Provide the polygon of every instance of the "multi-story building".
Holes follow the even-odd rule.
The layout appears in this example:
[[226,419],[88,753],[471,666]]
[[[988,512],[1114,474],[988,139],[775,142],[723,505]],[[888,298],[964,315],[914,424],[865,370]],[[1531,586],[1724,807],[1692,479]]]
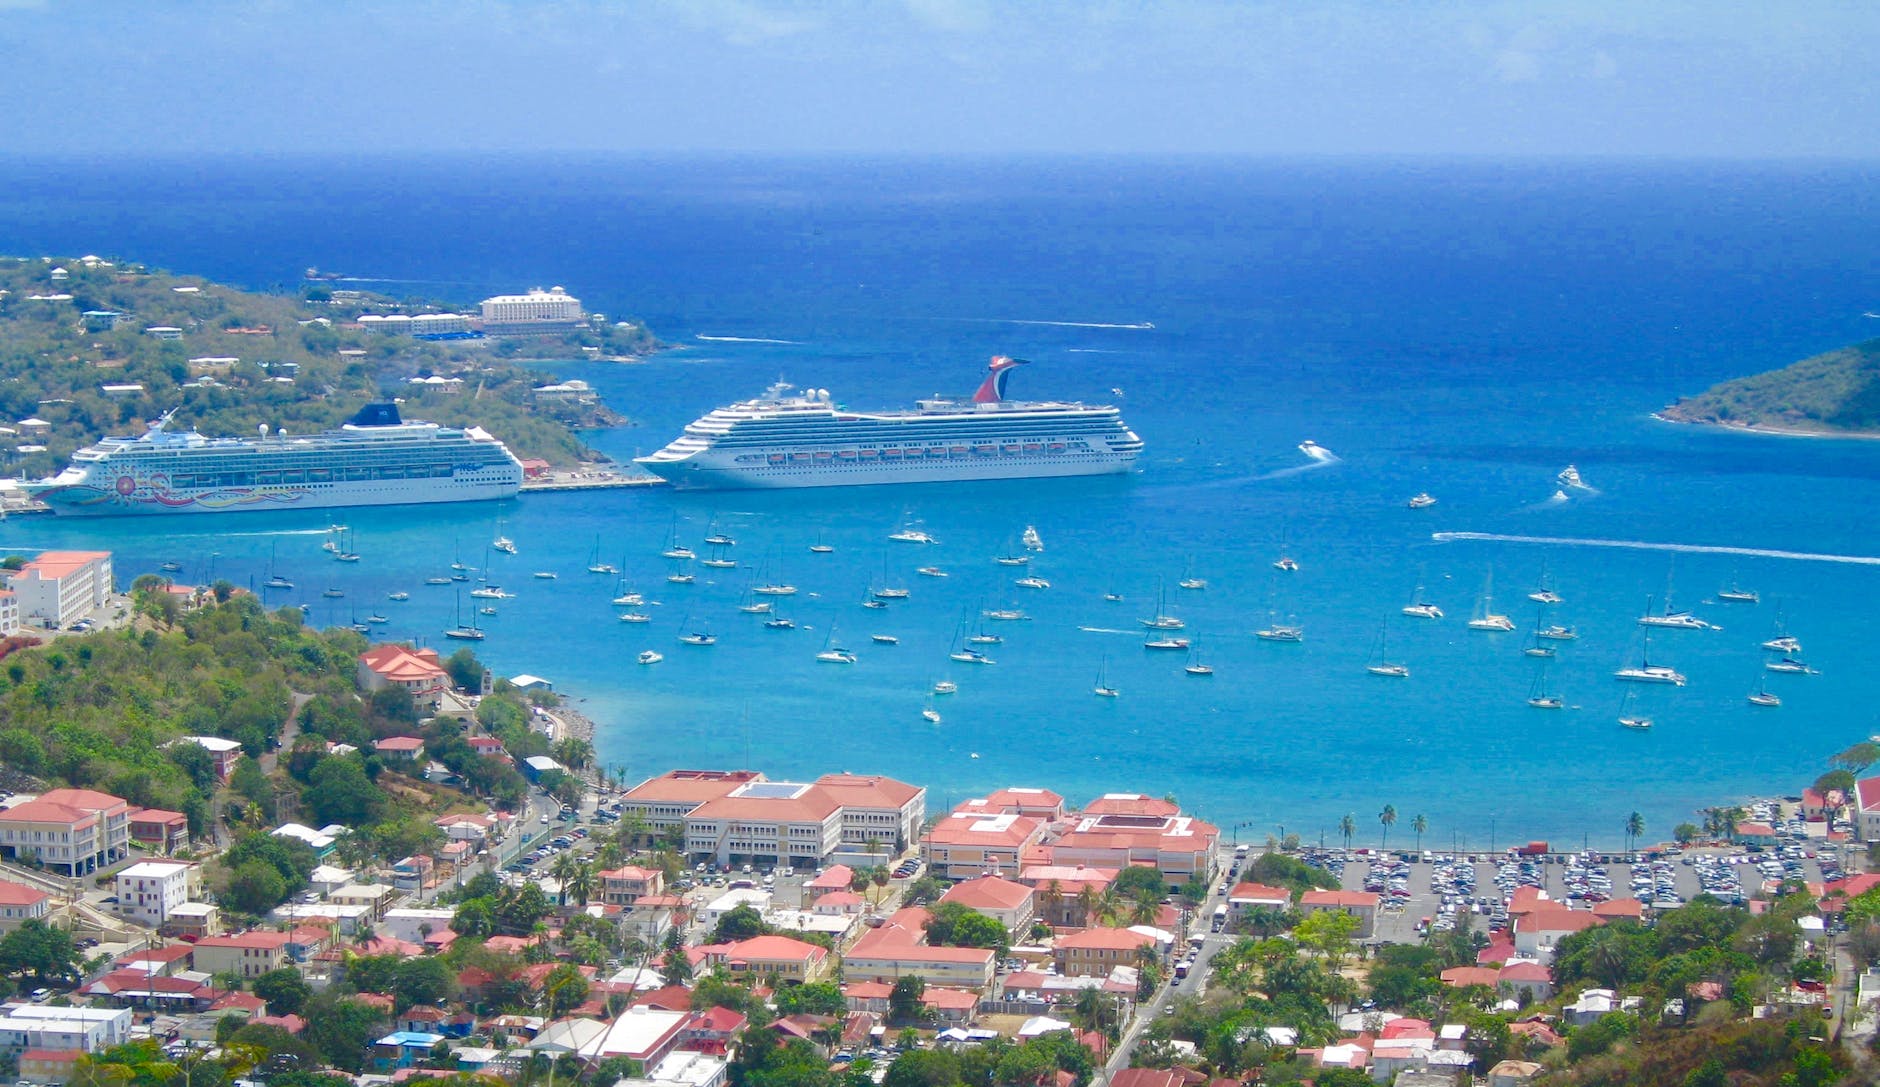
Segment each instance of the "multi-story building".
[[893,982],[905,976],[919,976],[928,984],[980,990],[992,982],[997,958],[992,949],[927,946],[924,935],[931,912],[917,907],[906,907],[886,919],[881,925],[868,929],[843,956],[843,977],[849,982]]
[[1117,870],[1068,866],[1032,865],[1023,869],[1017,881],[1037,891],[1038,917],[1049,925],[1059,928],[1084,927],[1090,924],[1090,908],[1111,885],[1119,874]]
[[187,736],[176,740],[173,744],[192,744],[201,748],[211,756],[218,780],[226,783],[232,774],[235,766],[244,755],[241,743],[232,739],[210,736]]
[[629,906],[644,897],[662,895],[664,890],[664,875],[660,869],[633,866],[624,866],[620,868],[598,872],[601,882],[601,902],[606,905]]
[[132,811],[129,821],[130,837],[141,845],[160,854],[166,855],[189,844],[187,815],[180,812],[152,808]]
[[1030,887],[993,874],[956,884],[939,899],[941,903],[955,903],[1003,924],[1015,943],[1024,940],[1035,916],[1036,892]]
[[20,1053],[32,1049],[96,1052],[129,1041],[133,1013],[128,1009],[86,1008],[19,1003],[0,1006],[0,1052]]
[[1155,937],[1134,930],[1096,927],[1059,937],[1054,946],[1054,961],[1058,974],[1065,976],[1107,976],[1120,966],[1136,968],[1142,965],[1145,952],[1154,950]]
[[722,965],[735,976],[761,979],[774,976],[786,983],[807,983],[821,980],[833,965],[830,953],[820,946],[780,935],[765,935],[707,949],[703,960],[708,967]]
[[1154,866],[1172,889],[1193,879],[1212,881],[1219,838],[1218,828],[1192,816],[1183,815],[1173,803],[1132,794],[1111,794],[1089,805],[1070,828],[1047,845],[1050,864],[1122,869],[1132,866]]
[[841,805],[833,795],[804,783],[760,781],[740,786],[725,796],[702,804],[685,818],[685,853],[723,865],[738,857],[759,864],[816,866],[835,853],[841,841]]
[[0,637],[11,636],[19,632],[21,625],[20,599],[11,589],[0,589]]
[[920,829],[925,820],[926,790],[882,775],[826,774],[816,780],[816,788],[833,797],[841,807],[841,842],[838,855],[844,863],[878,864],[909,849],[919,839]]
[[163,926],[178,906],[201,897],[201,868],[195,863],[179,861],[149,860],[132,865],[118,872],[115,882],[115,892],[118,898],[117,911],[121,916],[153,928]]
[[451,688],[450,678],[436,650],[427,648],[412,650],[401,645],[374,646],[359,656],[357,680],[363,690],[371,692],[392,687],[400,688],[411,694],[414,704],[421,712],[435,713],[444,694]]
[[21,621],[62,628],[104,604],[113,588],[112,556],[110,552],[78,551],[46,551],[13,573],[8,586],[17,596]]
[[878,865],[914,841],[925,814],[925,789],[884,777],[833,773],[810,783],[770,781],[756,771],[676,770],[639,784],[621,799],[622,818],[636,816],[655,833],[682,830],[685,853],[697,859],[722,864],[736,859],[765,864],[814,866],[832,862]]
[[286,933],[253,930],[244,933],[211,937],[199,940],[194,946],[194,965],[197,970],[209,974],[230,974],[246,979],[257,977],[286,965],[286,948],[291,939]]
[[759,771],[674,770],[643,782],[622,796],[620,809],[623,817],[636,816],[655,834],[683,829],[686,817],[707,801],[724,797],[743,785],[766,780]]
[[123,859],[128,854],[130,805],[125,800],[91,789],[54,789],[0,812],[0,857],[30,861],[63,869],[70,875],[81,875]]
[[0,880],[0,934],[10,932],[27,920],[46,920],[50,914],[52,899],[50,894],[37,888],[15,882]]
[[570,295],[559,285],[545,291],[538,287],[520,295],[505,295],[488,298],[481,303],[481,322],[484,333],[491,335],[534,335],[561,334],[580,326],[587,319],[578,299]]
[[1004,811],[975,809],[968,803],[937,822],[921,840],[923,856],[935,876],[945,879],[964,880],[990,873],[1013,879],[1020,873],[1024,851],[1041,841],[1047,827],[1042,819]]

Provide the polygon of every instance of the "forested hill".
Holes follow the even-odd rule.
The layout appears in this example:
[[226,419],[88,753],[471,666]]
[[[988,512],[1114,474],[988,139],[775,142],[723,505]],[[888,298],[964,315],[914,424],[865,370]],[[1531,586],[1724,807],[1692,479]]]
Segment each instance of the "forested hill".
[[1673,421],[1716,424],[1742,428],[1805,433],[1880,434],[1880,339],[1874,339],[1798,361],[1787,368],[1724,382],[1697,396],[1683,398],[1663,410],[1660,415]]
[[[553,370],[521,366],[520,357],[615,357],[645,354],[660,347],[644,326],[629,322],[548,339],[433,341],[363,329],[355,319],[362,313],[458,312],[470,304],[395,298],[312,283],[299,295],[246,292],[203,279],[94,258],[0,258],[0,426],[38,417],[51,425],[49,435],[23,434],[0,441],[0,467],[6,475],[42,476],[63,467],[73,450],[108,434],[135,434],[163,411],[176,409],[178,422],[212,436],[252,436],[260,425],[303,433],[339,425],[368,401],[394,395],[406,400],[405,415],[447,425],[481,425],[522,456],[568,465],[591,457],[574,428],[619,420],[604,408],[535,404],[531,388],[558,379]],[[411,377],[462,378],[457,389],[411,385]]]

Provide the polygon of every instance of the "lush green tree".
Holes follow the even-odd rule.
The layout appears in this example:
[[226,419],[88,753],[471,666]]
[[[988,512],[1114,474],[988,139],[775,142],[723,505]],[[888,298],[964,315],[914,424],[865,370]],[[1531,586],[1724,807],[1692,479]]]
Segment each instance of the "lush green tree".
[[1388,848],[1388,834],[1390,829],[1398,821],[1398,814],[1393,804],[1386,804],[1379,815],[1379,821],[1383,829],[1380,844],[1382,848]]
[[891,1023],[912,1023],[924,1018],[922,999],[925,989],[924,980],[918,976],[907,976],[897,979],[891,989],[889,1000],[888,1017]]
[[1426,817],[1419,813],[1412,818],[1411,828],[1416,837],[1416,849],[1420,851],[1421,838],[1428,830],[1429,825]]
[[1002,923],[972,910],[958,903],[942,903],[934,908],[926,927],[927,942],[934,946],[952,946],[994,949],[1002,958],[1010,946],[1010,934]]
[[1606,1052],[1614,1045],[1637,1034],[1639,1025],[1637,1017],[1626,1013],[1610,1012],[1591,1023],[1570,1032],[1567,1039],[1568,1058],[1575,1063]]
[[1338,828],[1340,833],[1344,840],[1346,850],[1350,849],[1352,840],[1355,835],[1357,827],[1354,813],[1348,813],[1339,821]]
[[1340,910],[1320,910],[1305,918],[1294,930],[1294,935],[1301,945],[1315,951],[1326,958],[1334,970],[1339,969],[1350,950],[1350,945],[1359,927],[1359,921],[1355,916]]
[[12,975],[29,975],[38,983],[76,981],[79,977],[80,955],[71,934],[66,930],[46,924],[43,920],[29,918],[20,922],[19,927],[0,938],[0,973]]
[[1128,898],[1151,896],[1158,901],[1169,892],[1167,882],[1155,868],[1141,865],[1132,865],[1122,869],[1111,885],[1119,895]]
[[413,1005],[441,1005],[453,995],[456,989],[456,976],[446,961],[438,957],[426,956],[402,959],[397,962],[390,991],[395,999],[396,1010],[401,1011]]
[[1339,880],[1326,870],[1309,865],[1295,858],[1281,854],[1268,852],[1257,857],[1243,870],[1243,878],[1249,881],[1288,888],[1297,897],[1306,891],[1316,889],[1338,889]]
[[339,1069],[356,1072],[362,1069],[367,1046],[382,1033],[387,1024],[382,1012],[376,1008],[329,991],[317,994],[309,1000],[304,1017],[307,1021],[306,1040],[317,1049],[328,1064]]
[[683,985],[693,977],[693,970],[688,957],[682,948],[668,948],[661,960],[660,974],[663,984],[670,986]]
[[252,984],[253,992],[267,1002],[269,1015],[280,1016],[298,1014],[313,991],[298,968],[283,967],[258,976]]
[[847,1005],[840,986],[833,982],[816,982],[782,987],[775,995],[774,1001],[778,1015],[805,1014],[832,1016],[840,1016],[846,1013]]
[[288,882],[275,867],[260,860],[251,860],[234,869],[229,875],[227,887],[220,898],[223,904],[239,912],[256,916],[263,915],[286,900],[290,895]]
[[1624,825],[1624,829],[1628,851],[1635,847],[1640,838],[1644,835],[1646,827],[1645,821],[1641,813],[1634,811],[1628,815]]
[[308,789],[302,799],[319,825],[334,823],[355,827],[363,826],[377,821],[385,807],[385,796],[366,774],[363,762],[352,756],[321,759],[310,775]]
[[456,688],[472,692],[480,691],[484,668],[469,648],[460,648],[443,661],[443,665]]
[[887,1071],[880,1087],[952,1087],[963,1082],[961,1076],[960,1061],[951,1051],[936,1050],[913,1050],[899,1054]]
[[543,980],[544,1012],[551,1018],[557,1018],[567,1014],[586,1001],[590,990],[590,984],[578,968],[570,962],[556,966]]
[[711,943],[729,943],[771,933],[772,929],[763,919],[761,914],[750,905],[740,905],[724,913],[710,936]]

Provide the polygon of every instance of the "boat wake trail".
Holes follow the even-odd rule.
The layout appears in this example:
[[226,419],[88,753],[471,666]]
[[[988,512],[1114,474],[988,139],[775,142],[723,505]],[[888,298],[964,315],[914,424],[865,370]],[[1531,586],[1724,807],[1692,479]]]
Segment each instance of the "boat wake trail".
[[1477,541],[1534,544],[1553,546],[1570,546],[1744,556],[1790,560],[1880,566],[1880,557],[1815,553],[1721,545],[1710,545],[1588,538],[1551,537],[1469,532],[1434,532],[1431,537],[1434,542]]
[[1116,323],[987,318],[961,318],[961,320],[977,323],[992,323],[1017,325],[1114,330],[1154,330],[1155,326],[1152,322]]
[[702,334],[695,334],[694,339],[705,342],[741,343],[787,345],[800,345],[800,341],[773,338],[753,337],[721,336]]
[[1105,628],[1086,626],[1079,626],[1077,629],[1082,632],[1118,635],[1126,635],[1135,633],[1131,631],[1111,628]]

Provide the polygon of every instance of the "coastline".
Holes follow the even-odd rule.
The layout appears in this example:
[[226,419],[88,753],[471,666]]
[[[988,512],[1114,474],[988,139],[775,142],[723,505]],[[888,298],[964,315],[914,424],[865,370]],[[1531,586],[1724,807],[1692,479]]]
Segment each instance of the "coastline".
[[1663,410],[1650,413],[1651,418],[1662,423],[1713,428],[1733,433],[1794,438],[1843,439],[1869,441],[1880,441],[1880,431],[1869,432],[1780,426],[1765,424],[1673,417]]

